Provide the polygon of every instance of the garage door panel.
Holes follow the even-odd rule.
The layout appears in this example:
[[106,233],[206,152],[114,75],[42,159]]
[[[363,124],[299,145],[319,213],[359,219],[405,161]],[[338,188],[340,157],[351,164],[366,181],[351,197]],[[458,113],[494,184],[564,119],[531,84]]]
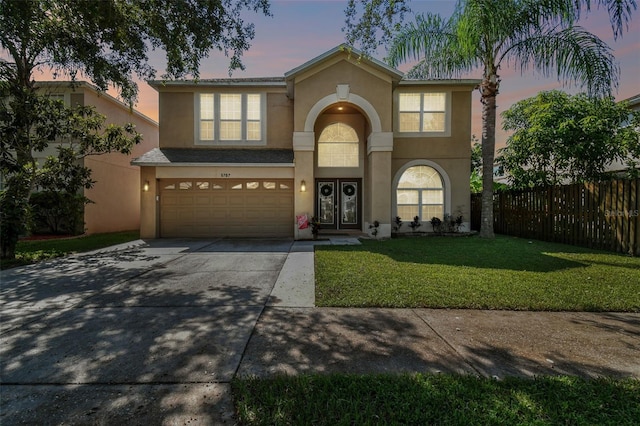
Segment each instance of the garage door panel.
[[211,205],[212,201],[211,197],[206,195],[199,195],[195,197],[195,204],[198,206],[207,206]]
[[250,220],[256,220],[256,221],[270,217],[274,217],[273,213],[272,212],[255,209],[249,209],[245,211],[245,219]]
[[246,195],[242,194],[243,195],[237,194],[239,195],[232,195],[228,197],[227,205],[232,206],[230,207],[244,206],[245,202],[245,199]]
[[194,218],[196,221],[205,220],[209,219],[212,215],[212,213],[211,209],[208,209],[198,208],[194,210]]
[[244,181],[236,180],[232,181],[209,179],[168,179],[160,181],[160,228],[162,237],[217,237],[221,236],[238,237],[272,237],[293,236],[293,182],[288,180],[259,180],[253,179]]
[[211,213],[211,218],[214,222],[217,221],[222,221],[227,219],[228,217],[228,213],[226,210],[214,209],[213,209]]
[[178,196],[169,194],[168,195],[164,195],[163,200],[163,205],[168,206],[176,206],[180,205],[180,200]]
[[220,207],[224,208],[228,203],[228,197],[226,196],[214,196],[212,199],[212,205],[215,207]]

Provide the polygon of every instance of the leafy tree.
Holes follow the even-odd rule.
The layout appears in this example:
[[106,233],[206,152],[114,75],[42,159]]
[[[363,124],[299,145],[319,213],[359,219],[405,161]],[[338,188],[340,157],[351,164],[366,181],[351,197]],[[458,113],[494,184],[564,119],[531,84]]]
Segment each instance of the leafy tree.
[[[4,184],[0,197],[1,257],[13,258],[18,235],[25,230],[30,194],[41,184],[63,189],[91,185],[89,170],[74,168],[74,158],[114,151],[127,152],[140,137],[131,126],[110,126],[103,130],[104,119],[89,108],[68,109],[49,101],[38,93],[34,72],[42,68],[52,69],[57,76],[74,80],[78,77],[92,81],[101,91],[114,87],[124,100],[133,103],[137,95],[136,79],[154,79],[156,71],[149,65],[148,49],[163,49],[166,53],[166,71],[161,78],[199,77],[199,63],[213,48],[222,51],[230,58],[229,71],[243,67],[241,58],[254,34],[254,25],[243,20],[245,10],[269,14],[268,0],[106,0],[0,0],[0,51],[9,58],[0,60],[0,134],[1,142],[0,163]],[[39,169],[33,154],[44,151],[49,143],[62,138],[67,142],[75,141],[73,147],[59,149],[57,159],[48,161],[43,169]]]
[[[34,189],[59,193],[58,200],[77,200],[79,191],[83,188],[91,188],[95,182],[91,179],[91,171],[79,161],[87,155],[98,155],[110,152],[130,153],[133,145],[142,140],[133,125],[119,126],[114,125],[104,126],[105,116],[97,113],[92,106],[65,107],[62,101],[52,99],[33,90],[13,88],[12,96],[3,96],[4,101],[0,102],[0,145],[2,153],[0,163],[5,187],[0,194],[0,236],[2,258],[15,258],[15,244],[20,236],[29,229],[31,213],[29,200]],[[52,143],[56,144],[57,156],[50,156],[42,165],[38,165],[33,153],[41,152]],[[6,93],[8,85],[4,84],[2,88]],[[82,196],[83,204],[90,201]]]
[[[397,33],[390,47],[387,60],[393,66],[408,60],[418,60],[418,64],[408,73],[411,78],[450,78],[481,70],[482,81],[478,88],[481,94],[483,124],[482,139],[483,174],[482,218],[480,236],[493,238],[493,199],[492,188],[495,147],[496,100],[500,86],[499,69],[510,66],[523,70],[533,69],[545,75],[556,73],[561,81],[575,81],[593,95],[609,95],[612,86],[616,87],[619,71],[609,47],[597,37],[574,24],[579,20],[583,6],[588,13],[592,6],[607,6],[615,36],[620,36],[637,6],[635,0],[499,0],[458,0],[453,14],[448,20],[436,14],[417,15],[415,22],[404,24]],[[384,16],[392,14],[397,2],[389,0],[376,9]],[[353,18],[347,34],[360,35],[356,30],[363,25],[353,25]],[[389,30],[389,19],[381,21]],[[371,46],[365,38],[364,47]],[[361,19],[368,19],[364,13]]]
[[560,91],[548,91],[518,102],[502,114],[504,129],[514,131],[507,141],[506,147],[500,150],[498,160],[514,186],[521,188],[542,185],[596,181],[611,177],[606,172],[606,167],[617,160],[628,165],[628,173],[637,174],[640,155],[640,112],[630,110],[625,103],[617,103],[610,97],[595,99],[582,94],[572,96]]

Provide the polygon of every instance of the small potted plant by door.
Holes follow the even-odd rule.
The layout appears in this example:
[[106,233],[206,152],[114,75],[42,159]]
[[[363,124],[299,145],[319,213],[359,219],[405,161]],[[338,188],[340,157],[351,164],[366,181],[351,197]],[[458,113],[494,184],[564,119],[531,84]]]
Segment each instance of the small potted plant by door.
[[321,227],[321,224],[319,218],[315,216],[313,216],[310,221],[311,228],[312,232],[313,240],[317,240],[318,234]]

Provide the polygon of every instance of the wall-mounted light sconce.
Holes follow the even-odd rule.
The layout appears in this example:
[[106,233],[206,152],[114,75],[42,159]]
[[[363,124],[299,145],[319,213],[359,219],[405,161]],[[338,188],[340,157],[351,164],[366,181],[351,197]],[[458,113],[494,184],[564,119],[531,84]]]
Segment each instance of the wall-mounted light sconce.
[[150,187],[149,185],[149,181],[145,181],[145,182],[142,189],[143,189],[143,192],[148,192]]
[[306,192],[306,184],[305,180],[302,180],[300,186],[300,192]]

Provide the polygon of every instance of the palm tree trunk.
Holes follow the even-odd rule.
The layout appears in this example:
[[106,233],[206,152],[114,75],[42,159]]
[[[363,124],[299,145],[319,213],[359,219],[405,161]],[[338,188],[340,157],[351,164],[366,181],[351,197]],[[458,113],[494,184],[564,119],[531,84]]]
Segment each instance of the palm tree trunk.
[[485,238],[495,238],[494,229],[493,185],[495,145],[496,107],[496,98],[498,91],[497,75],[490,75],[485,77],[480,87],[482,105],[483,103],[482,114],[483,125],[482,134],[482,151],[483,165],[482,178],[483,186],[481,204],[481,218],[480,237]]

